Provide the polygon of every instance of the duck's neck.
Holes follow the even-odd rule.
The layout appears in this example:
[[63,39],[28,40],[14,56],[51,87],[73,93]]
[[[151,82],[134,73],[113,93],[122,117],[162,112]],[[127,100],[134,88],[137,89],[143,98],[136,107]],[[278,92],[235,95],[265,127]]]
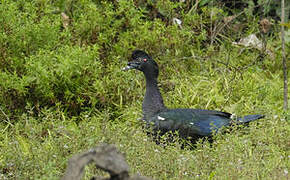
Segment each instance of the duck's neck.
[[142,106],[144,119],[147,120],[153,116],[157,113],[166,109],[165,105],[164,107],[163,99],[160,92],[158,87],[157,78],[147,77],[145,73],[146,81],[146,91]]

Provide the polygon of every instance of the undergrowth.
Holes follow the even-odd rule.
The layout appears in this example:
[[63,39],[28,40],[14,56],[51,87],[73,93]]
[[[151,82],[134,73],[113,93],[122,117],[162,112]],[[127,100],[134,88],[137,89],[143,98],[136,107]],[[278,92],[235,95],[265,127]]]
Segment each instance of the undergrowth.
[[[197,7],[190,1],[181,2],[168,1],[129,1],[125,0],[115,1],[7,1],[3,0],[0,5],[0,166],[0,179],[59,179],[64,172],[69,158],[74,154],[86,150],[103,142],[115,144],[125,155],[132,172],[157,179],[289,179],[290,132],[289,111],[283,111],[283,80],[281,66],[281,50],[278,31],[279,27],[275,21],[272,30],[267,36],[267,44],[274,57],[268,56],[256,49],[233,45],[233,42],[254,33],[260,38],[258,19],[248,8],[231,10],[223,7],[222,2],[210,3],[204,0]],[[183,147],[178,139],[165,147],[156,145],[145,133],[139,120],[145,85],[143,74],[135,71],[122,72],[121,68],[125,66],[133,49],[144,49],[158,62],[160,69],[159,84],[166,106],[173,108],[196,108],[221,110],[239,115],[256,114],[263,114],[267,117],[252,123],[247,127],[234,129],[229,133],[214,135],[212,144],[205,140]],[[91,166],[86,169],[86,180],[95,175],[107,175]],[[225,18],[241,12],[231,23],[225,25]],[[68,25],[62,20],[61,12],[68,16]],[[172,22],[173,17],[182,20],[181,26]],[[289,56],[289,43],[285,46]]]

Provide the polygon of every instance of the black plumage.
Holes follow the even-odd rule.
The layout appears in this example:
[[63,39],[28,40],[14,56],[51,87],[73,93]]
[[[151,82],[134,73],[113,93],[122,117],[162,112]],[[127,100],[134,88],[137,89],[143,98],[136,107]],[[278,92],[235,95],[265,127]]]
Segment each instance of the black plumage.
[[213,132],[215,132],[225,126],[230,126],[233,124],[243,124],[265,117],[262,115],[249,115],[242,117],[234,117],[232,114],[225,112],[211,110],[195,109],[170,109],[165,106],[160,92],[157,84],[157,80],[159,72],[158,66],[156,62],[145,52],[140,50],[135,50],[132,54],[132,61],[129,61],[127,66],[122,70],[136,69],[141,71],[144,73],[146,80],[146,91],[142,106],[143,112],[143,120],[149,125],[153,125],[153,130],[159,130],[164,133],[170,131],[178,131],[182,137],[198,137],[211,136]]

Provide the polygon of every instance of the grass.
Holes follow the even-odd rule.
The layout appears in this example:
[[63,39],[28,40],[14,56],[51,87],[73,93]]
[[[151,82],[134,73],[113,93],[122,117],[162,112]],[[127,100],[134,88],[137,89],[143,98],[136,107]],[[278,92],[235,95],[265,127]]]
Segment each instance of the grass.
[[[274,31],[272,36],[267,37],[269,49],[275,49],[276,60],[266,56],[261,62],[258,58],[260,51],[233,46],[231,37],[222,31],[215,44],[209,46],[209,38],[210,7],[204,6],[201,12],[186,11],[182,4],[166,1],[166,6],[154,3],[147,7],[141,3],[137,7],[133,1],[121,0],[116,3],[102,1],[98,2],[87,0],[83,1],[61,1],[57,2],[47,1],[3,1],[0,7],[0,21],[4,28],[0,28],[0,175],[0,179],[59,179],[64,173],[68,160],[72,155],[89,149],[103,142],[115,144],[125,155],[132,172],[158,179],[289,179],[290,155],[290,111],[283,111],[283,82],[280,59],[281,55],[278,33]],[[207,140],[198,142],[194,147],[190,145],[182,148],[178,139],[165,147],[157,145],[146,135],[138,118],[142,117],[141,107],[146,83],[142,74],[135,71],[123,72],[119,69],[125,66],[132,49],[143,49],[150,53],[161,67],[159,81],[165,104],[171,108],[197,108],[227,111],[241,116],[251,114],[265,114],[265,118],[251,123],[248,127],[235,127],[230,133],[216,134],[211,145]],[[254,19],[247,19],[247,28],[236,34],[235,38],[259,31]],[[177,12],[183,21],[182,30],[165,19],[170,18]],[[85,180],[95,175],[108,175],[90,166],[86,168]],[[168,7],[168,17],[161,19],[153,16],[157,9]],[[63,27],[59,12],[65,12],[71,18],[68,28]],[[226,13],[216,17],[221,23]]]
[[[243,115],[244,114],[258,113],[265,114],[267,118],[251,123],[249,127],[239,128],[230,133],[217,135],[212,145],[207,142],[198,142],[194,149],[181,149],[178,141],[164,148],[155,144],[143,131],[137,120],[141,115],[141,106],[142,98],[138,97],[136,101],[123,105],[121,115],[114,118],[114,113],[109,109],[98,112],[85,113],[73,118],[69,118],[61,111],[44,109],[36,118],[31,107],[27,107],[27,113],[24,113],[18,121],[12,125],[1,123],[1,178],[26,179],[58,179],[64,172],[68,158],[73,154],[86,150],[102,142],[115,144],[121,151],[125,153],[132,173],[137,173],[157,179],[283,179],[288,179],[290,146],[289,141],[290,130],[289,121],[284,118],[289,118],[289,114],[282,114],[281,103],[272,100],[278,97],[276,93],[282,90],[277,76],[273,76],[271,80],[265,80],[264,72],[259,75],[255,73],[244,73],[244,78],[235,84],[234,98],[230,98],[229,103],[222,106],[227,97],[228,89],[221,86],[229,75],[222,77],[211,74],[207,76],[191,76],[179,78],[178,73],[167,80],[163,77],[161,82],[175,82],[174,88],[167,93],[163,92],[166,104],[171,107],[185,107],[219,109],[214,107],[220,105],[221,109]],[[87,170],[87,179],[95,173],[103,175],[90,166]],[[142,94],[144,84],[136,90]],[[136,77],[142,81],[142,76],[139,72]],[[268,96],[262,96],[265,92]],[[234,102],[237,97],[241,98]]]

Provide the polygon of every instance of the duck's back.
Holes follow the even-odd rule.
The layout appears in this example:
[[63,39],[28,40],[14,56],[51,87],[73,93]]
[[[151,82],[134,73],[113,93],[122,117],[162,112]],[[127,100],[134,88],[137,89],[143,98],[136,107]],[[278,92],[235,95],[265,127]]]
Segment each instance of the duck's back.
[[178,130],[182,136],[209,136],[215,131],[221,128],[221,127],[230,125],[231,121],[231,114],[223,112],[217,111],[197,109],[169,109],[165,111],[160,112],[147,120],[146,119],[147,123],[153,123],[154,130],[160,130],[164,132],[170,131],[174,131]]

